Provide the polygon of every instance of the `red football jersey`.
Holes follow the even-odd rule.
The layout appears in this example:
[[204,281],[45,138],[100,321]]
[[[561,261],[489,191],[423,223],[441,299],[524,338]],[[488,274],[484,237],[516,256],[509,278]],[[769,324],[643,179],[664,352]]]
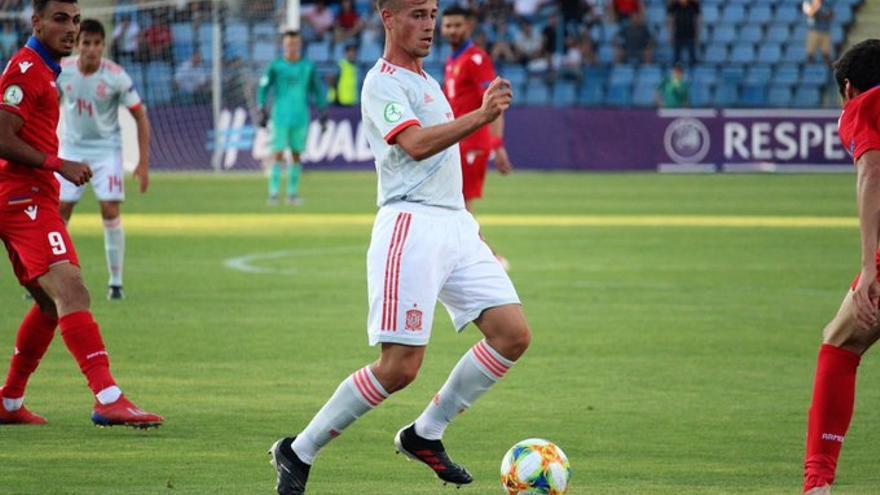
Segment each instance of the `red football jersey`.
[[[32,38],[10,60],[0,78],[0,110],[12,113],[20,117],[24,123],[17,134],[19,138],[37,150],[50,155],[58,155],[58,138],[56,132],[59,119],[59,95],[55,80],[61,69],[36,38]],[[34,168],[0,159],[0,205],[22,198],[38,196],[58,202],[59,184],[52,171]]]
[[[486,52],[469,41],[458,49],[447,61],[445,66],[444,91],[456,117],[466,114],[481,107],[483,95],[488,86],[496,76],[492,61]],[[490,135],[488,126],[484,126],[462,142],[462,147],[468,147],[468,144],[474,144],[481,148],[488,148],[490,144]]]
[[857,161],[863,154],[870,150],[880,150],[880,85],[849,101],[845,106],[841,114],[838,124],[841,143]]

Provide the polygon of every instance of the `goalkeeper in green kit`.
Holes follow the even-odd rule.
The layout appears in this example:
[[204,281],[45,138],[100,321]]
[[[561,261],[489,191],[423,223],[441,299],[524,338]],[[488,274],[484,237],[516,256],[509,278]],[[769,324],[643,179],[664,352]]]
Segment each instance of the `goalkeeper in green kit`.
[[322,133],[326,127],[326,98],[314,65],[301,57],[302,41],[298,31],[286,31],[283,37],[283,58],[272,62],[260,80],[257,95],[257,104],[259,108],[259,126],[266,128],[270,115],[266,105],[267,95],[271,89],[274,99],[271,114],[272,121],[271,138],[272,162],[269,175],[269,204],[277,204],[286,149],[290,149],[293,161],[288,167],[287,196],[287,203],[293,205],[302,204],[298,192],[299,179],[301,174],[301,154],[305,150],[310,119],[309,108],[309,99],[319,109]]

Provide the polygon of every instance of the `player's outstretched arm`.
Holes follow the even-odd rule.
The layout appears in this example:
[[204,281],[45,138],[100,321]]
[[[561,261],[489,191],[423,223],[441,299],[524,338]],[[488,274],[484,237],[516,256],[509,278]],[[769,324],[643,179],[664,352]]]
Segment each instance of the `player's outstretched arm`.
[[77,185],[81,185],[87,182],[92,177],[92,172],[87,165],[76,162],[61,159],[53,155],[48,155],[37,150],[19,138],[17,134],[25,122],[20,117],[12,113],[0,110],[0,158],[15,163],[24,165],[33,168],[42,168],[56,171],[70,181]]
[[143,105],[139,105],[129,110],[136,123],[137,136],[139,148],[139,158],[138,163],[133,172],[133,176],[138,180],[140,193],[144,193],[148,190],[149,184],[149,147],[151,132],[151,126],[145,109]]
[[861,275],[853,296],[858,319],[865,328],[872,328],[877,324],[878,302],[880,302],[880,284],[877,280],[876,256],[878,249],[878,235],[880,235],[880,150],[872,150],[863,154],[856,163],[857,171],[857,196],[861,236]]
[[483,126],[494,121],[510,106],[512,99],[512,90],[509,82],[500,78],[496,78],[487,89],[483,96],[483,103],[480,109],[476,110],[445,124],[423,128],[416,126],[409,127],[401,132],[396,138],[395,142],[409,155],[415,160],[420,161],[430,157],[457,143]]

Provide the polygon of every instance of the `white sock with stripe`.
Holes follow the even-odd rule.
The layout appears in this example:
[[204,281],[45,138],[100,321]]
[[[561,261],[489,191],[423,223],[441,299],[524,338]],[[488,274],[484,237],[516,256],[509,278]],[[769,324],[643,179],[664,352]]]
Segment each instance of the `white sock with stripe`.
[[481,340],[470,349],[459,361],[438,393],[415,422],[415,430],[418,435],[429,440],[440,440],[446,428],[453,419],[469,407],[501,378],[505,375],[514,362],[505,358],[489,346],[485,340]]
[[302,461],[308,464],[312,464],[320,449],[340,434],[346,428],[363,415],[383,402],[389,396],[367,365],[351,375],[341,383],[332,396],[302,432],[297,436],[292,445],[292,449]]
[[123,280],[123,268],[125,245],[125,236],[120,217],[110,220],[103,220],[104,228],[105,250],[107,264],[109,275],[109,280],[108,285],[113,286],[122,286]]

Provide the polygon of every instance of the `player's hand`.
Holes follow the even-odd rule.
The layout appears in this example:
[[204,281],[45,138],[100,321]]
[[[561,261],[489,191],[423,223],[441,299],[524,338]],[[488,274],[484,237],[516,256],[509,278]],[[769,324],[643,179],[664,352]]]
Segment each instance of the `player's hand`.
[[494,158],[495,166],[498,171],[501,175],[508,175],[513,169],[513,167],[505,148],[502,146],[497,148],[494,152]]
[[876,265],[868,268],[863,268],[861,272],[859,281],[853,293],[853,301],[855,306],[856,318],[860,326],[864,329],[870,329],[876,326],[878,322],[878,302],[880,302],[880,284],[877,280],[877,270]]
[[136,167],[133,172],[133,177],[138,181],[139,185],[139,191],[142,195],[147,192],[149,185],[149,167],[147,161],[140,161]]
[[487,117],[487,122],[491,122],[497,119],[503,111],[507,110],[510,106],[512,101],[512,90],[510,82],[497,76],[490,84],[483,96],[483,100],[481,110]]
[[57,172],[63,177],[75,185],[80,186],[89,182],[93,174],[91,169],[87,164],[68,160],[62,160],[62,166]]
[[265,128],[268,126],[269,116],[269,112],[264,108],[260,108],[258,111],[258,127]]

